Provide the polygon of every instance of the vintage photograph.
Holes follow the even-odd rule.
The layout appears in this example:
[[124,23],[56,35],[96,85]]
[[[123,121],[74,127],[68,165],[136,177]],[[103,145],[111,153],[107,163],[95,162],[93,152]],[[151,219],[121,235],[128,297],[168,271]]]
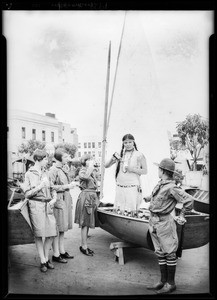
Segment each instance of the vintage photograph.
[[7,66],[7,184],[8,240],[8,294],[95,296],[134,296],[172,294],[210,294],[209,235],[210,222],[209,215],[209,66],[210,37],[214,34],[214,11],[207,10],[32,10],[2,10],[3,36],[6,42]]

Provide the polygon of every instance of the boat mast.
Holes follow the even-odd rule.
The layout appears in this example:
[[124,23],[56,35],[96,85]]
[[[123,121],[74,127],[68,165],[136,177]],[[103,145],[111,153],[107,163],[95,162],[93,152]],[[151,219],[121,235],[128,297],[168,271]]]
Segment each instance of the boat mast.
[[107,130],[107,123],[108,105],[109,86],[110,71],[110,67],[111,49],[111,41],[109,42],[108,61],[107,68],[106,87],[105,101],[104,116],[104,120],[103,133],[102,148],[101,167],[101,175],[100,194],[100,199],[102,199],[103,195],[103,188],[104,178],[105,166],[104,168],[105,160],[105,150],[106,146]]
[[102,150],[101,169],[101,176],[100,195],[100,199],[102,199],[103,195],[103,191],[104,177],[105,169],[104,165],[105,161],[105,153],[106,141],[109,124],[113,99],[115,85],[116,81],[116,77],[117,73],[119,60],[121,49],[122,42],[125,25],[126,15],[126,11],[125,14],[123,26],[120,41],[118,53],[114,78],[112,90],[112,93],[110,102],[109,113],[108,112],[108,93],[109,85],[110,67],[110,63],[111,41],[109,45],[108,64],[107,72],[106,87],[105,107],[104,112],[104,122],[103,135]]
[[[122,30],[120,41],[118,53],[117,58],[115,72],[113,84],[112,90],[110,103],[108,116],[107,125],[107,131],[108,131],[109,124],[110,120],[111,111],[113,100],[114,91],[115,87],[117,72],[118,68],[119,60],[121,49],[123,37],[125,27],[126,17],[127,12],[126,10],[125,14]],[[107,132],[105,133],[107,134]]]

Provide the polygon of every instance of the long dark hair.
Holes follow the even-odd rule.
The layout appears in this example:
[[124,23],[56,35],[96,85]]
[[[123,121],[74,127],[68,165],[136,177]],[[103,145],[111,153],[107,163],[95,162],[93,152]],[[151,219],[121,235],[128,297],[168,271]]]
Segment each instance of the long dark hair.
[[[134,137],[132,136],[134,135],[128,134],[127,134],[123,136],[122,141],[122,146],[120,154],[121,158],[123,157],[124,148],[124,144],[123,143],[126,139],[133,140],[134,142],[134,148],[138,151],[135,141]],[[117,176],[120,170],[120,160],[119,160],[117,165],[116,170],[115,178],[117,178]]]

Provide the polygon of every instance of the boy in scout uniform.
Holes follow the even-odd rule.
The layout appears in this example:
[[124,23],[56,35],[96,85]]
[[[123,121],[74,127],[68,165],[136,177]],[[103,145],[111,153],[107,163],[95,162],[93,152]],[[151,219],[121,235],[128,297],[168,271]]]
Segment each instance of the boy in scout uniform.
[[161,280],[156,284],[147,287],[147,289],[154,290],[159,294],[165,294],[170,293],[176,290],[175,279],[176,264],[177,262],[176,252],[178,248],[178,239],[175,221],[171,213],[174,209],[177,203],[178,202],[183,204],[179,220],[185,222],[184,215],[184,211],[193,209],[193,204],[194,198],[176,186],[173,176],[175,172],[175,165],[174,161],[168,158],[164,158],[159,165],[155,163],[158,167],[158,175],[160,180],[154,189],[150,197],[144,198],[145,202],[150,202],[150,206],[149,208],[150,212],[149,229],[155,250],[157,256],[161,274]]

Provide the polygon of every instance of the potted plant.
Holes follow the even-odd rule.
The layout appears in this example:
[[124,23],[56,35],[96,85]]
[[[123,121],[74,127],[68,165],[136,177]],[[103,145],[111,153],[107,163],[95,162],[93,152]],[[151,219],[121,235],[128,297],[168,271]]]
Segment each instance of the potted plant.
[[207,121],[202,119],[202,117],[198,114],[191,115],[189,114],[184,121],[178,123],[176,127],[178,135],[180,139],[181,144],[189,151],[192,157],[193,162],[191,166],[191,171],[186,174],[186,184],[193,186],[200,186],[202,178],[203,172],[198,170],[198,165],[197,163],[202,149],[208,144],[209,140],[209,126]]

